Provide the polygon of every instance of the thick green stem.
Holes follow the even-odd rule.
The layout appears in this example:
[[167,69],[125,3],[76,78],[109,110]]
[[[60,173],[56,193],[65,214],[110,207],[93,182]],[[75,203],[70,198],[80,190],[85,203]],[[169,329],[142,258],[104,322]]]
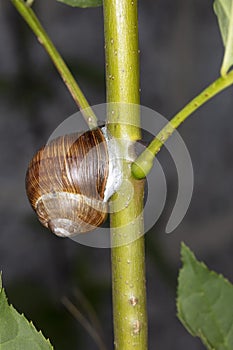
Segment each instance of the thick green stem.
[[76,103],[80,109],[86,121],[90,128],[97,127],[97,119],[94,113],[71,73],[66,64],[53,44],[51,40],[42,26],[34,12],[28,3],[24,1],[20,0],[10,0],[27,23],[37,37],[38,41],[42,44],[56,67],[73,98]]
[[233,84],[233,70],[225,77],[220,77],[205,89],[189,103],[178,113],[173,117],[170,121],[158,134],[155,138],[146,149],[136,160],[132,165],[132,173],[135,178],[140,179],[144,178],[150,171],[153,165],[154,158],[160,150],[165,141],[171,136],[175,129],[191,115],[195,111],[205,103],[217,94],[226,88]]
[[[147,350],[147,322],[145,276],[145,261],[143,227],[143,200],[144,182],[133,179],[131,175],[130,162],[127,158],[128,149],[127,145],[140,138],[139,107],[139,78],[138,45],[137,0],[104,0],[105,47],[106,53],[106,74],[108,113],[108,127],[112,134],[122,141],[122,151],[124,184],[110,204],[112,213],[111,218],[112,258],[113,313],[114,321],[114,339],[115,349],[122,350]],[[131,188],[131,196],[126,192]],[[126,245],[120,245],[127,241]]]

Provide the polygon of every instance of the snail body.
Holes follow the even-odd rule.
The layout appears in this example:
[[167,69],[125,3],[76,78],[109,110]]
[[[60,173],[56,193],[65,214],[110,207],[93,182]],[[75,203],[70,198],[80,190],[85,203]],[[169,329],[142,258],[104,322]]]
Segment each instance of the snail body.
[[29,165],[26,176],[26,191],[32,207],[37,213],[39,221],[57,235],[67,237],[90,231],[99,226],[104,222],[107,216],[108,200],[111,196],[119,187],[122,181],[121,174],[120,163],[115,153],[117,148],[116,142],[113,145],[105,127],[87,131],[83,133],[75,133],[56,138],[40,149],[32,159]]

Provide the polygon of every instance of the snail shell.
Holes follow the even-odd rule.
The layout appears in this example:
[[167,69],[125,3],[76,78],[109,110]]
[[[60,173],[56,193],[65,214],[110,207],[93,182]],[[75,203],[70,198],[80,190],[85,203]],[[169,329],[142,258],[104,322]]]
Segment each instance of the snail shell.
[[70,236],[85,232],[90,231],[99,226],[104,222],[107,216],[107,201],[111,196],[119,187],[122,181],[121,174],[120,163],[116,156],[117,148],[116,143],[112,144],[105,127],[102,127],[82,133],[76,133],[59,137],[53,140],[39,150],[30,162],[26,176],[26,191],[32,207],[36,212],[40,222],[58,236]]

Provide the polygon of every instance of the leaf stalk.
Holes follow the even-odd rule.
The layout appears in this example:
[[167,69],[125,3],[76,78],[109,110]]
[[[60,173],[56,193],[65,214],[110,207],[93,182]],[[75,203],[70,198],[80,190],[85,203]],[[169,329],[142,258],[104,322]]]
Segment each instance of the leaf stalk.
[[181,124],[194,112],[212,98],[220,92],[233,84],[233,71],[231,71],[224,77],[220,77],[211,84],[205,89],[172,118],[158,134],[145,150],[139,156],[132,165],[132,172],[133,176],[137,179],[142,179],[148,175],[153,165],[154,158],[158,153],[166,141]]
[[12,3],[29,26],[32,30],[36,36],[40,44],[44,47],[57,69],[64,82],[71,94],[75,102],[82,112],[83,116],[87,123],[90,128],[95,128],[97,125],[97,119],[94,113],[85,97],[66,64],[65,62],[54,45],[40,22],[35,13],[31,7],[27,2],[20,0],[11,0]]

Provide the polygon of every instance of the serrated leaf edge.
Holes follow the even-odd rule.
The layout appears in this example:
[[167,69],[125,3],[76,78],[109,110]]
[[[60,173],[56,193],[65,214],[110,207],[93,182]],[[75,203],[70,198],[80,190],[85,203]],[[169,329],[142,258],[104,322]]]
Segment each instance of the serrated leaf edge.
[[[226,283],[232,288],[232,285],[228,279],[221,274],[219,274],[216,272],[212,270],[210,270],[204,262],[198,260],[195,255],[189,247],[183,242],[181,242],[181,256],[182,266],[179,271],[178,280],[178,285],[179,287],[180,283],[181,274],[186,264],[185,259],[184,252],[188,252],[191,259],[196,261],[197,264],[205,269],[211,275],[213,275],[221,279]],[[207,339],[201,331],[200,329],[193,331],[188,324],[185,319],[184,314],[182,311],[182,308],[179,302],[179,289],[177,288],[176,306],[177,310],[177,316],[180,321],[184,326],[189,333],[194,337],[199,337],[202,341],[204,345],[208,347],[208,350],[216,350],[208,341]]]
[[13,305],[8,303],[8,299],[4,289],[2,285],[2,273],[0,270],[0,296],[3,292],[4,294],[4,296],[3,296],[6,300],[6,302],[8,306],[9,307],[11,312],[15,313],[25,321],[26,321],[26,325],[27,323],[32,329],[34,331],[38,334],[40,334],[45,342],[50,346],[51,350],[53,350],[54,349],[49,339],[44,336],[41,330],[38,331],[34,325],[32,321],[30,321],[25,317],[23,313],[19,313],[15,308]]
[[[32,320],[28,320],[25,316],[24,313],[19,313],[16,309],[12,304],[8,304],[10,309],[14,312],[18,314],[18,316],[22,318],[22,319],[27,322],[25,323],[28,324],[30,327],[31,325],[32,330],[35,331],[35,332],[43,337],[43,341],[44,339],[48,344],[49,345],[50,345],[51,349],[54,349],[51,343],[50,342],[50,340],[44,336],[41,330],[37,330],[37,329],[33,323]],[[6,300],[8,300],[7,297],[6,295]]]

